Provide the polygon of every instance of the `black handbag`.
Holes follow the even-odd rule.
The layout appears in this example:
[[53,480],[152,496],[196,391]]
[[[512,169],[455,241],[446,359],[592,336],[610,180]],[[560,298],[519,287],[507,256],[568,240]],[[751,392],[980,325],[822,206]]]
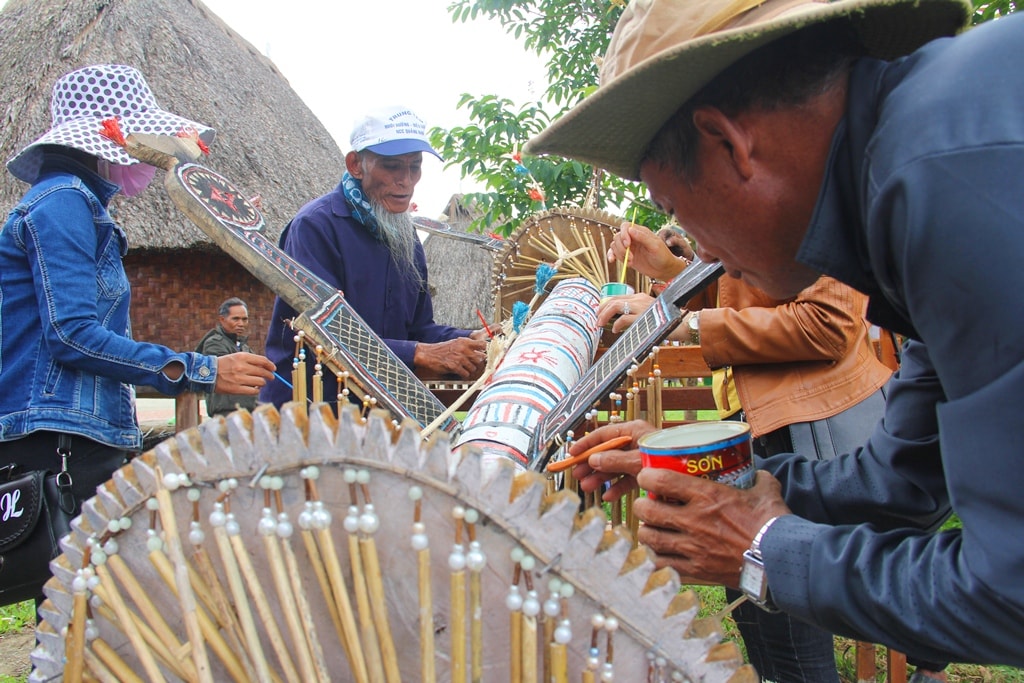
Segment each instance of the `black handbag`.
[[62,552],[58,541],[70,531],[70,523],[76,511],[75,501],[71,488],[72,480],[66,465],[70,452],[70,448],[58,448],[62,458],[62,471],[56,474],[43,470],[22,472],[17,465],[0,466],[0,606],[41,597],[43,584],[51,577],[49,562]]

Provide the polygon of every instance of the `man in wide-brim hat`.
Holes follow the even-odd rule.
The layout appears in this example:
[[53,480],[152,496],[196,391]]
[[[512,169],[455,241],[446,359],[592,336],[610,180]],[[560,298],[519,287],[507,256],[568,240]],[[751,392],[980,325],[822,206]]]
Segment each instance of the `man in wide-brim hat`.
[[[526,151],[570,156],[647,183],[652,198],[696,239],[701,258],[721,261],[728,272],[779,298],[793,295],[825,273],[869,294],[868,320],[907,336],[899,370],[888,387],[885,417],[859,450],[826,462],[784,455],[764,460],[755,487],[743,491],[665,470],[642,469],[636,481],[658,498],[637,501],[641,540],[686,579],[740,587],[760,606],[784,611],[836,633],[895,647],[920,660],[1024,664],[1024,548],[1019,533],[1024,526],[1024,423],[1017,413],[1024,387],[1024,317],[1018,314],[1024,283],[1024,102],[1024,18],[1011,15],[961,33],[971,8],[955,0],[885,0],[736,2],[633,0],[623,14],[604,61],[600,88],[531,142]],[[588,490],[634,466],[637,451],[601,452],[576,470]],[[575,453],[623,432],[638,437],[651,427],[633,423],[607,426],[575,442]],[[951,511],[958,515],[963,529],[935,532]]]

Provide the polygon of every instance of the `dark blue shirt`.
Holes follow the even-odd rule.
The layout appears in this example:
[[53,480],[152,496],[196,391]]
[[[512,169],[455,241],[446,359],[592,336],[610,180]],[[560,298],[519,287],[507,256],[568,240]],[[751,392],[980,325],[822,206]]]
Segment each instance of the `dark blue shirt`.
[[[407,366],[412,367],[417,342],[434,343],[469,335],[469,331],[434,323],[431,297],[425,286],[402,273],[385,245],[352,217],[340,184],[335,190],[310,202],[301,209],[282,234],[280,244],[283,250],[332,286],[343,292],[346,300],[367,324]],[[276,364],[279,375],[290,380],[295,349],[294,334],[286,322],[297,316],[296,312],[278,298],[275,302],[265,350],[267,357]],[[259,399],[279,406],[291,398],[291,389],[279,380],[264,386]],[[427,268],[423,246],[417,242],[415,249],[415,264],[423,283],[427,282]],[[337,392],[331,383],[324,390],[325,400],[331,401]],[[313,362],[309,360],[306,371],[311,375]]]
[[[782,455],[762,463],[783,480],[786,499],[796,514],[778,518],[762,542],[771,593],[781,608],[835,632],[896,647],[917,658],[1024,665],[1024,420],[1020,415],[1024,385],[1024,320],[1020,302],[1024,279],[1024,17],[1011,16],[975,28],[958,37],[934,41],[908,57],[891,63],[862,59],[852,71],[846,117],[835,134],[831,156],[813,219],[798,259],[869,294],[871,321],[909,335],[900,370],[889,385],[885,418],[864,447],[844,457],[816,464]],[[963,530],[932,533],[952,509],[963,523]]]

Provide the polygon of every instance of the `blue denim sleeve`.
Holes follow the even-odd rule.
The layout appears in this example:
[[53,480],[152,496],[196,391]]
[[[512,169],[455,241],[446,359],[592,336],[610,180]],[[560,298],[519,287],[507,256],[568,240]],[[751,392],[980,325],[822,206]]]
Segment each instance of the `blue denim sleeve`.
[[[186,390],[202,391],[216,383],[216,359],[192,353],[176,353],[166,347],[132,340],[127,322],[130,288],[120,260],[120,249],[112,245],[99,244],[99,235],[90,207],[79,191],[60,190],[60,200],[40,202],[25,219],[24,245],[37,289],[38,313],[47,350],[55,361],[83,371],[133,384],[152,386],[162,393],[174,395]],[[162,371],[170,362],[179,361],[186,370],[177,381],[170,380]],[[123,330],[107,328],[119,316],[124,318]],[[108,239],[118,240],[116,230]]]

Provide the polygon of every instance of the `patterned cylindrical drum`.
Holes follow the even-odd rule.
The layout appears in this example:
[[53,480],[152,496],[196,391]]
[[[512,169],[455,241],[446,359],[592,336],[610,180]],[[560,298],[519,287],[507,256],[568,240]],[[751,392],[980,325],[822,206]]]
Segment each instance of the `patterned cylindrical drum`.
[[502,362],[467,414],[457,445],[474,444],[482,449],[485,472],[499,458],[508,458],[524,468],[527,464],[531,439],[539,421],[579,380],[593,362],[600,336],[596,313],[599,297],[597,288],[582,277],[561,281],[534,314],[513,343]]

